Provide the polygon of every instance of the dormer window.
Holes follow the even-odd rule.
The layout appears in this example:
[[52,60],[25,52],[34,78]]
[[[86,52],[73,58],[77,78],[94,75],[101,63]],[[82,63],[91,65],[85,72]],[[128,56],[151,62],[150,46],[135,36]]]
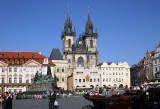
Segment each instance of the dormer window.
[[44,58],[44,64],[48,64],[48,58]]
[[16,54],[17,58],[19,55],[20,54]]
[[0,54],[0,56],[3,56],[3,54]]

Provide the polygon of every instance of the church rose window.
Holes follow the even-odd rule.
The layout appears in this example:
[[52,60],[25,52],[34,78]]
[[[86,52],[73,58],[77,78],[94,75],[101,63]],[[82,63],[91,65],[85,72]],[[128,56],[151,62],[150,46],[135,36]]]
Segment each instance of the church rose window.
[[84,61],[82,57],[79,57],[78,60],[78,66],[84,67]]

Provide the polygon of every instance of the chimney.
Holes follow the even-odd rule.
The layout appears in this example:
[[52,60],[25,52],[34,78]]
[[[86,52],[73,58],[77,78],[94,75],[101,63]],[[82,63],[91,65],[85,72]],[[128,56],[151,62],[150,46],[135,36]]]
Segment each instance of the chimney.
[[41,51],[38,53],[41,54]]

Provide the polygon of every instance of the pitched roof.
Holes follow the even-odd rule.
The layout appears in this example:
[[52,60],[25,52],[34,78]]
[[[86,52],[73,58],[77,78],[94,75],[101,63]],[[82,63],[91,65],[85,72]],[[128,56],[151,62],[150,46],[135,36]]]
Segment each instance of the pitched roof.
[[140,62],[136,63],[139,64],[140,64],[144,62],[144,57]]
[[[29,60],[33,60],[32,59],[37,61],[41,64],[43,64],[44,60],[44,58],[48,58],[47,57],[36,52],[0,52],[0,60],[2,60],[6,62],[7,64],[8,61],[12,62],[10,61],[14,61],[14,65],[18,63],[16,62],[19,61],[19,64],[22,64],[22,61],[24,61],[24,63]],[[49,61],[50,65],[54,65],[51,59],[49,59]]]
[[53,60],[63,60],[62,56],[59,49],[57,48],[53,48],[52,52],[51,53],[50,58]]

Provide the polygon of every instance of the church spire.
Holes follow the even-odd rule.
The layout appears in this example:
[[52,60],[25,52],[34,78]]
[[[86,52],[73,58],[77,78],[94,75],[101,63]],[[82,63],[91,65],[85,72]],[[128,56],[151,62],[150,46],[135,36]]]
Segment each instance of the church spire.
[[85,34],[89,34],[92,35],[93,33],[93,23],[91,21],[90,14],[88,12],[88,18],[85,29]]
[[93,31],[93,22],[91,20],[90,14],[88,12],[88,17],[85,27],[85,32],[84,39],[87,37],[97,37],[98,36],[97,32],[97,28],[94,33]]
[[61,39],[62,38],[67,35],[71,36],[75,36],[75,27],[73,32],[72,27],[72,21],[70,19],[69,11],[67,15],[67,20],[65,20],[64,29],[64,30],[61,35]]

